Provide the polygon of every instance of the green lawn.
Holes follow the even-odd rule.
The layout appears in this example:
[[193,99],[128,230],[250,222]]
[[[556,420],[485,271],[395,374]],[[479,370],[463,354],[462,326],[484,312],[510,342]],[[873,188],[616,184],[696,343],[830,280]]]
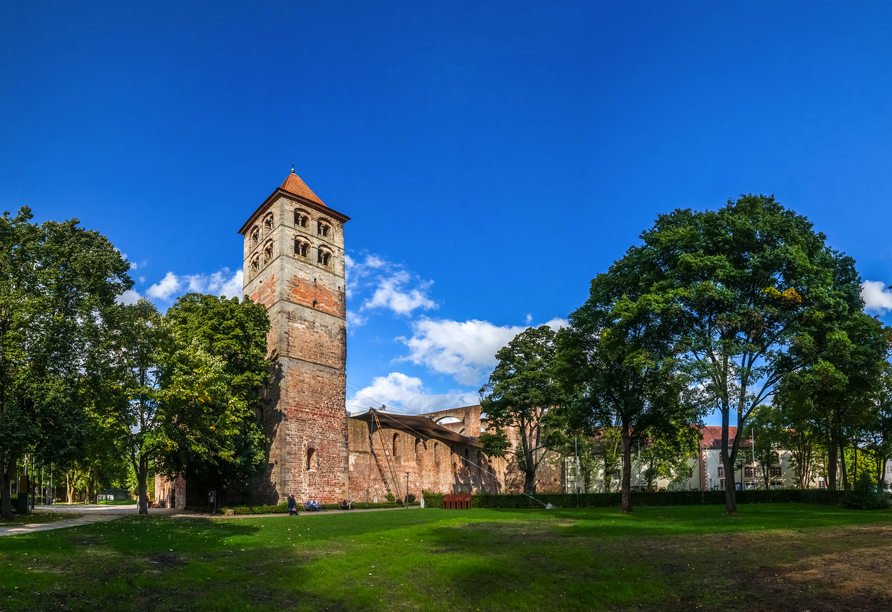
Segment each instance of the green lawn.
[[821,506],[777,504],[741,506],[740,516],[725,518],[720,507],[706,506],[640,508],[630,517],[611,509],[501,510],[446,511],[433,509],[270,518],[214,520],[127,517],[112,522],[0,539],[0,610],[395,610],[813,610],[892,610],[888,581],[892,558],[892,511],[861,512]]
[[[0,516],[0,527],[7,527],[28,524],[47,523],[77,518],[81,516],[80,514],[68,513],[44,512],[39,510],[25,515],[14,514],[12,521],[4,521]],[[0,610],[4,610],[1,606]]]

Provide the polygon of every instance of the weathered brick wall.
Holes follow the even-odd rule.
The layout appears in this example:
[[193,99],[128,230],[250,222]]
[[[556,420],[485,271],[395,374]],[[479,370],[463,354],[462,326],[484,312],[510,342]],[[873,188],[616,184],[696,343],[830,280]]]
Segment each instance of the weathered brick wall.
[[157,507],[174,508],[181,509],[185,508],[187,502],[186,493],[186,482],[184,478],[178,477],[171,481],[160,475],[155,475],[155,497],[153,500]]
[[[277,385],[268,394],[264,417],[266,432],[271,439],[267,472],[256,485],[256,496],[263,501],[280,502],[291,492],[300,500],[336,501],[347,495],[348,461],[345,395],[346,333],[346,287],[344,271],[343,224],[331,210],[296,197],[281,194],[255,214],[256,222],[245,231],[245,294],[267,306],[270,318],[269,353],[275,364]],[[295,208],[309,218],[305,228],[295,223]],[[295,239],[310,246],[306,256],[295,250]],[[327,237],[317,233],[319,219],[330,227]],[[327,265],[318,261],[319,248],[331,254]]]
[[349,419],[349,452],[350,498],[357,501],[373,501],[376,496],[381,502],[388,492],[399,498],[407,492],[406,477],[408,472],[408,492],[420,497],[422,490],[434,492],[501,492],[503,488],[499,480],[502,460],[491,460],[475,447],[438,440],[427,440],[409,433],[388,428],[376,429],[374,425],[355,419]]
[[[523,490],[524,477],[518,468],[516,459],[510,454],[507,459],[491,458],[474,446],[435,440],[427,440],[411,433],[387,428],[379,430],[369,423],[356,419],[348,419],[350,490],[353,499],[363,501],[383,498],[389,492],[396,496],[406,493],[406,473],[410,474],[408,492],[418,496],[422,490],[443,493],[463,492],[516,493]],[[459,418],[459,423],[441,424],[445,428],[476,438],[480,435],[481,407],[477,405],[423,414],[436,422],[446,417]],[[559,458],[555,455],[554,459],[546,457],[537,471],[537,492],[561,492],[563,488],[563,476]],[[508,430],[513,443],[518,444],[516,431]],[[397,487],[392,484],[391,469],[399,482]]]

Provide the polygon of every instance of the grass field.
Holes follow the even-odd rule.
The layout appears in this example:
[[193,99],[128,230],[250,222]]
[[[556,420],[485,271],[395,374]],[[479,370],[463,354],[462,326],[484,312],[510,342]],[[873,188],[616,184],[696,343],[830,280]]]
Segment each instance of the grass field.
[[[67,514],[38,511],[23,515],[14,514],[12,521],[4,521],[0,516],[0,527],[7,527],[28,524],[47,523],[77,518],[81,516],[80,514],[66,513]],[[0,568],[0,574],[2,574],[2,568]],[[3,610],[1,603],[0,610]]]
[[250,519],[212,520],[126,517],[112,522],[0,539],[0,610],[234,610],[694,610],[751,611],[892,610],[889,569],[892,565],[892,511],[861,512],[821,506],[778,504],[741,506],[739,517],[724,517],[720,507],[644,507],[627,517],[612,509],[500,510],[443,511],[434,509]]

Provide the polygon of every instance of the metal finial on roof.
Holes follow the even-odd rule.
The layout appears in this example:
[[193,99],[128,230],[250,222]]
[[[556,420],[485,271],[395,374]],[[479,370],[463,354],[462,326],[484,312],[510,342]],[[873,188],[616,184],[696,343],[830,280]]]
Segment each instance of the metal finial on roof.
[[292,163],[291,174],[295,174],[294,167],[294,160]]

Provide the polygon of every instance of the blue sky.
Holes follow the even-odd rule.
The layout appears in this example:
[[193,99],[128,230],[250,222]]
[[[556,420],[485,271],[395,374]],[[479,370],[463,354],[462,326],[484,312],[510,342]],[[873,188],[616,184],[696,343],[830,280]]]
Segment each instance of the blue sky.
[[812,220],[832,246],[855,257],[872,311],[892,323],[892,240],[889,235],[892,149],[892,8],[885,2],[623,2],[531,3],[428,3],[103,3],[6,2],[0,10],[0,203],[5,211],[30,205],[37,220],[75,218],[107,235],[134,264],[135,290],[165,308],[187,290],[226,292],[239,286],[242,249],[238,228],[295,166],[298,174],[329,206],[354,218],[345,227],[350,262],[348,400],[355,409],[383,403],[410,412],[474,403],[499,347],[529,324],[557,323],[585,301],[590,279],[611,265],[661,213],[678,207],[715,208],[742,193],[766,193]]

